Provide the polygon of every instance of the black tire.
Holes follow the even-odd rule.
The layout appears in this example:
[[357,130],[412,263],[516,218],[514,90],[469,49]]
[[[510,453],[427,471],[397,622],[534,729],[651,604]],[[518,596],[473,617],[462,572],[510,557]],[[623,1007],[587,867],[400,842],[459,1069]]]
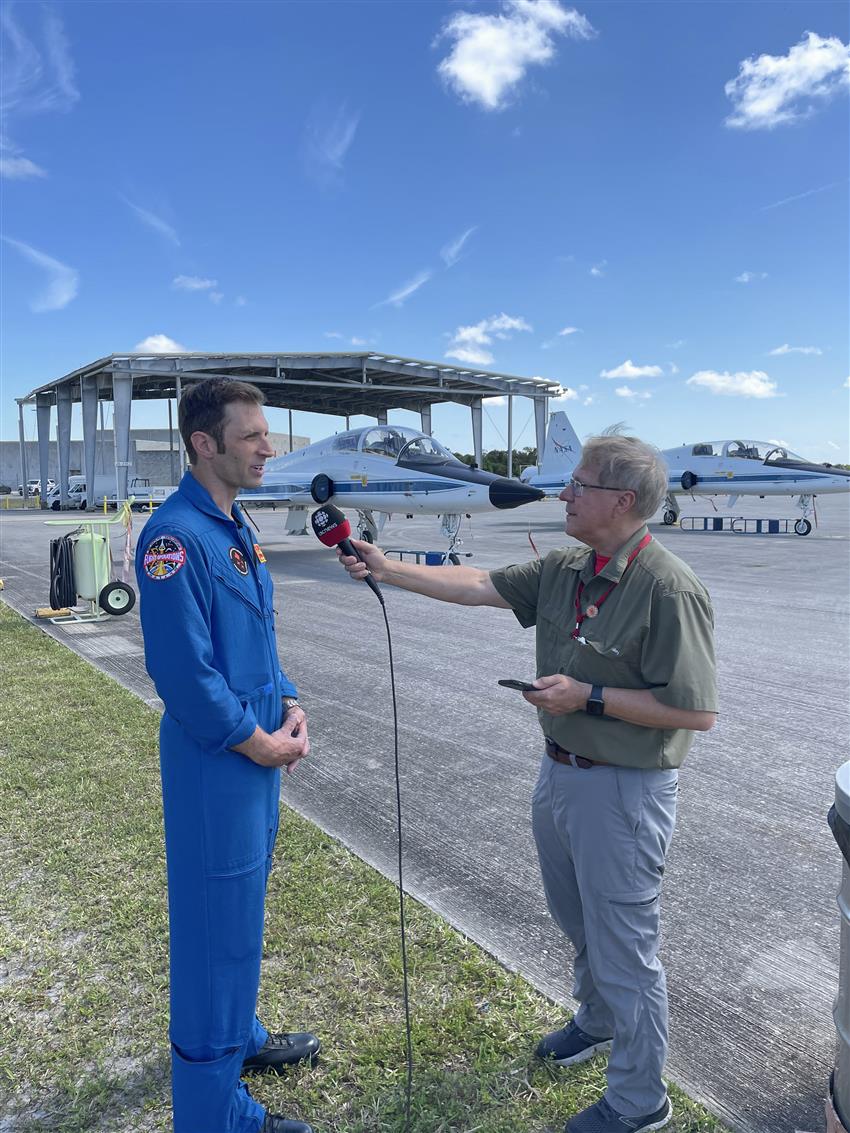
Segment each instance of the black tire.
[[98,601],[101,609],[114,616],[122,615],[128,612],[134,607],[136,599],[135,591],[129,586],[120,582],[111,582],[104,587],[100,593]]
[[448,555],[450,565],[460,566],[460,561],[459,556],[453,552]]
[[663,513],[663,523],[666,525],[674,525],[677,520],[677,513],[669,509]]
[[794,523],[794,530],[797,535],[802,536],[806,536],[812,531],[812,524],[808,519],[800,518]]
[[374,539],[371,533],[368,529],[364,529],[361,536],[362,540],[370,544],[374,544]]
[[319,474],[313,478],[311,485],[311,496],[317,504],[325,504],[334,493],[334,484],[332,479],[325,474]]
[[690,471],[685,471],[681,477],[681,484],[683,489],[690,490],[698,484],[699,478],[697,474]]

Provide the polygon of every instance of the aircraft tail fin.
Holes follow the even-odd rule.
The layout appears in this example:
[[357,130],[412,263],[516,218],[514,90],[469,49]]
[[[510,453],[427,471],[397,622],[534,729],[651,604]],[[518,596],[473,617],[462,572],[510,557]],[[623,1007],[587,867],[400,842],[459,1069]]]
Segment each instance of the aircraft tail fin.
[[582,446],[565,411],[556,411],[550,417],[543,456],[539,468],[541,476],[559,476],[567,480],[580,460]]

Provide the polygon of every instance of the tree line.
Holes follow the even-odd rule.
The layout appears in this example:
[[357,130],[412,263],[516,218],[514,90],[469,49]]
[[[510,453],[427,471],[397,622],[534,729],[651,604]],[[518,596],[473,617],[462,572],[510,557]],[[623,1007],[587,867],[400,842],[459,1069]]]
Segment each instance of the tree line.
[[[507,450],[494,449],[482,454],[482,460],[480,466],[483,470],[503,476],[507,476]],[[531,465],[537,465],[537,447],[527,447],[520,450],[513,450],[512,473],[517,478],[523,469]],[[455,452],[454,454],[459,460],[472,467],[476,466],[473,454]]]

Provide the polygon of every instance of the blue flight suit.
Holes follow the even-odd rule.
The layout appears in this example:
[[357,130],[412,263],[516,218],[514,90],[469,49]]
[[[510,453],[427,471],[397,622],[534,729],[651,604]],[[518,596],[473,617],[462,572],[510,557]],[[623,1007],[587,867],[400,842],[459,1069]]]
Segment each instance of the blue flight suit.
[[267,1033],[256,1017],[263,934],[265,891],[279,819],[280,770],[261,766],[231,748],[250,737],[258,724],[271,733],[282,723],[281,696],[297,697],[296,689],[279,667],[274,626],[273,587],[260,547],[254,543],[238,505],[228,519],[190,472],[186,472],[178,489],[149,519],[137,544],[136,566],[147,669],[165,706],[159,734],[169,899],[172,1084],[175,1133],[258,1133],[265,1112],[240,1081],[241,1064],[266,1042]]

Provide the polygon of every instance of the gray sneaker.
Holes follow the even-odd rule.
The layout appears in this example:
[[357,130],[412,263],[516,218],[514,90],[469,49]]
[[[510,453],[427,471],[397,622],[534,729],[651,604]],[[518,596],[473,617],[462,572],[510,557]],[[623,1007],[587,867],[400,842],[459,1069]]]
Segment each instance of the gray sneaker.
[[561,1066],[570,1066],[592,1058],[596,1054],[611,1049],[612,1039],[595,1037],[584,1032],[571,1020],[564,1028],[547,1034],[539,1043],[535,1052],[538,1057],[548,1061],[552,1061]]
[[672,1110],[669,1098],[665,1098],[663,1105],[653,1113],[638,1117],[627,1117],[616,1112],[603,1097],[600,1101],[580,1113],[567,1122],[564,1133],[646,1133],[663,1128],[671,1120]]

